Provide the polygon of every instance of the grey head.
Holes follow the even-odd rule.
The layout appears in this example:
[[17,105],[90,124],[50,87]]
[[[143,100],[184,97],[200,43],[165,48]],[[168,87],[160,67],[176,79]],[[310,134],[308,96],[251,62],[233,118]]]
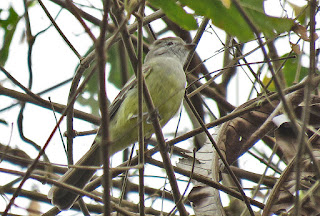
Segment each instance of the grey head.
[[192,50],[193,49],[195,45],[193,44],[186,44],[181,38],[177,37],[168,37],[166,38],[161,39],[154,41],[154,43],[150,46],[150,50],[146,56],[145,61],[146,62],[155,57],[169,57],[176,58],[180,61],[182,65],[184,64],[191,49]]

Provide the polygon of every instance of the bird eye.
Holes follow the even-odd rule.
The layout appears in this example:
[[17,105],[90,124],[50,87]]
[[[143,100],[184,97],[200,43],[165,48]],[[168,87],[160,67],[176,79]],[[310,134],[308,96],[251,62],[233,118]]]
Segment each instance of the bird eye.
[[172,46],[173,44],[173,42],[169,42],[168,41],[167,46]]

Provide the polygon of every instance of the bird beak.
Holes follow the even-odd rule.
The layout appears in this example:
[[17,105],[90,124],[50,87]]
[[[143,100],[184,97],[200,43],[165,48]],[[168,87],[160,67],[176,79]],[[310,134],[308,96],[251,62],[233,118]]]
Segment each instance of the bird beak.
[[197,45],[198,44],[185,44],[187,45],[183,45],[190,51],[191,51],[195,49]]

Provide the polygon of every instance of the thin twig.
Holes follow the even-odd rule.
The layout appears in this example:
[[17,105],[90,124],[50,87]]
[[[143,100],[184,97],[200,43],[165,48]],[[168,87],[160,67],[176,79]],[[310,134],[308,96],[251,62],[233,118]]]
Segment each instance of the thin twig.
[[144,201],[145,197],[144,192],[145,194],[144,183],[144,165],[145,161],[144,154],[145,145],[144,140],[144,130],[143,125],[144,127],[143,116],[143,83],[144,79],[143,74],[143,33],[142,29],[143,25],[143,20],[145,5],[145,0],[141,0],[137,18],[138,24],[138,44],[137,51],[138,49],[137,56],[138,60],[137,65],[137,69],[138,91],[138,132],[139,154],[139,163],[142,167],[139,170],[139,208],[140,216],[145,216],[145,205]]
[[[19,194],[19,193],[22,188],[22,187],[26,181],[30,176],[33,170],[35,169],[38,162],[41,156],[44,154],[45,150],[49,144],[54,134],[55,133],[67,112],[70,108],[71,106],[70,105],[66,107],[66,108],[62,113],[62,115],[59,120],[58,122],[53,129],[47,140],[40,151],[39,151],[38,155],[28,169],[25,174],[17,189],[10,200],[9,204],[7,205],[3,215],[5,216],[9,213],[8,212],[13,204],[15,199]],[[73,102],[75,101],[79,93],[83,90],[85,86],[86,80],[84,80],[84,81],[76,93],[73,97]],[[88,75],[87,80],[91,78],[91,76],[89,76]]]
[[106,77],[105,68],[106,60],[104,48],[105,44],[105,40],[108,22],[108,16],[110,4],[110,0],[103,0],[103,17],[100,28],[100,34],[98,39],[96,42],[96,48],[97,62],[99,73],[99,100],[101,115],[101,125],[100,127],[103,132],[102,133],[101,144],[100,142],[101,149],[100,160],[102,161],[103,173],[103,182],[102,180],[103,192],[104,215],[109,216],[112,211],[110,203],[110,188],[111,182],[109,169],[110,165],[109,152],[111,144],[109,129],[109,120],[108,103],[106,87]]
[[57,24],[53,18],[50,14],[46,7],[44,5],[42,1],[43,0],[38,0],[39,3],[42,8],[47,16],[50,20],[51,22],[54,26],[60,35],[67,44],[78,58],[79,59],[81,59],[82,58],[80,54],[79,54],[75,48],[67,38]]
[[[196,158],[196,150],[194,147],[193,152],[192,163],[191,170],[188,182],[186,187],[182,195],[180,200],[178,201],[181,202],[183,201],[183,198],[186,194],[188,189],[191,184],[192,178],[192,174],[193,176],[195,166]],[[176,208],[175,206],[169,213],[169,216],[171,216]]]
[[[100,26],[101,20],[84,11],[79,8],[78,7],[78,11],[81,17],[86,20],[97,26]],[[60,6],[62,6],[60,7],[69,11],[69,12],[73,14],[73,10],[71,10],[67,3],[63,0],[49,0],[52,2]],[[114,25],[113,27],[112,25],[112,29],[115,29]],[[112,31],[111,28],[110,31]]]
[[253,32],[256,36],[264,57],[267,63],[269,70],[271,73],[274,79],[275,86],[279,94],[281,100],[283,104],[284,109],[286,112],[288,116],[294,127],[293,128],[295,132],[299,132],[295,116],[293,110],[292,106],[289,105],[286,100],[283,91],[282,87],[275,73],[272,65],[260,36],[260,32],[259,31],[252,21],[243,8],[240,4],[238,0],[232,0],[232,1],[242,16],[250,27]]
[[[56,112],[61,113],[63,112],[66,107],[66,105],[56,103],[52,102],[50,105],[50,102],[39,97],[36,99],[29,94],[25,94],[17,91],[6,88],[0,85],[0,95],[4,95],[15,99],[19,101],[21,101],[29,103],[46,108],[51,110],[51,106],[53,106]],[[74,112],[74,116],[85,121],[87,121],[93,124],[98,125],[100,124],[100,118],[91,114],[89,114],[79,110],[75,110]]]
[[[298,149],[296,159],[295,167],[296,171],[295,200],[294,204],[295,208],[295,215],[300,215],[301,213],[300,198],[299,193],[300,195],[301,162],[301,158],[305,148],[306,139],[306,135],[305,135],[309,121],[310,117],[310,109],[309,105],[310,105],[311,92],[314,88],[312,85],[312,80],[316,73],[316,64],[315,57],[316,59],[315,48],[315,19],[317,4],[316,0],[309,1],[310,15],[310,55],[309,59],[310,63],[310,67],[308,75],[306,80],[306,84],[304,94],[304,103],[302,115],[302,125],[297,138],[298,142]],[[312,151],[309,155],[313,156]],[[316,162],[318,161],[313,161]]]
[[[74,191],[77,193],[81,194],[82,196],[86,196],[96,201],[101,202],[103,201],[100,197],[88,192],[82,190],[76,187],[72,186],[71,186],[68,184],[62,183],[58,181],[53,180],[46,177],[34,174],[28,174],[30,178],[37,180],[41,182],[47,182],[66,189]],[[27,173],[19,171],[7,169],[5,168],[0,168],[0,172],[7,173],[11,173],[9,174],[20,176],[24,178]],[[127,216],[134,216],[132,213],[127,210],[123,208],[121,208],[117,205],[115,203],[111,202],[112,208]],[[7,215],[7,212],[5,210],[2,215],[5,216]],[[19,186],[13,194],[13,197],[18,189],[20,192]]]
[[[96,40],[96,38],[95,37],[89,28],[81,17],[79,11],[79,9],[75,6],[71,0],[66,0],[66,2],[70,9],[72,13],[83,27],[84,28],[86,32],[92,40],[94,43]],[[104,25],[103,22],[104,21],[103,19],[101,24]]]
[[[214,188],[224,192],[238,199],[243,200],[243,197],[239,192],[212,180],[212,179],[202,175],[196,173],[192,173],[192,177],[194,181],[195,180]],[[190,178],[191,172],[181,168],[175,166],[173,167],[175,171],[175,172]],[[146,160],[150,163],[156,166],[163,168],[163,163],[154,159],[150,157],[146,157]],[[264,204],[248,197],[245,198],[249,200],[251,204],[261,209],[265,208],[264,207]]]
[[[64,85],[69,82],[72,81],[72,78],[68,78],[70,79],[67,79],[57,84],[42,91],[41,91],[35,95],[41,96],[41,95],[51,91],[57,88],[62,86],[63,85]],[[2,112],[14,107],[15,106],[21,104],[19,103],[14,103],[4,108],[0,109],[0,112]]]
[[191,109],[196,117],[201,126],[206,134],[208,138],[212,144],[214,148],[218,154],[219,155],[219,159],[222,160],[222,161],[235,184],[240,192],[247,207],[251,215],[254,215],[253,211],[250,205],[250,203],[245,194],[237,178],[230,168],[230,167],[226,159],[216,143],[211,135],[205,126],[205,125],[201,118],[195,109],[193,105],[187,96],[185,96],[185,99]]

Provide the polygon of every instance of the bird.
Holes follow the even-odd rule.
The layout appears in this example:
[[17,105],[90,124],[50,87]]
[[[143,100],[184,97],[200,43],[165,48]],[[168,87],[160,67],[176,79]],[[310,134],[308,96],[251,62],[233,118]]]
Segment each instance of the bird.
[[[181,106],[185,92],[186,84],[186,76],[183,67],[186,61],[189,52],[195,48],[195,44],[188,44],[178,37],[167,37],[153,41],[145,58],[142,68],[144,79],[159,117],[161,128],[176,114]],[[109,107],[109,131],[111,142],[109,149],[110,155],[122,150],[137,141],[138,137],[138,95],[137,80],[134,75],[124,86]],[[67,210],[76,202],[79,196],[72,192],[63,188],[53,185],[48,194],[48,198],[51,199],[52,204],[56,206],[61,210]],[[88,183],[95,173],[95,170],[73,168],[69,168],[68,171],[57,181],[72,185],[81,189]],[[79,166],[101,166],[99,142],[99,138],[103,132],[99,130],[93,143],[89,151],[74,165]],[[143,120],[144,134],[146,137],[151,136],[154,132],[153,126],[148,119],[148,111],[145,102],[143,102]]]

